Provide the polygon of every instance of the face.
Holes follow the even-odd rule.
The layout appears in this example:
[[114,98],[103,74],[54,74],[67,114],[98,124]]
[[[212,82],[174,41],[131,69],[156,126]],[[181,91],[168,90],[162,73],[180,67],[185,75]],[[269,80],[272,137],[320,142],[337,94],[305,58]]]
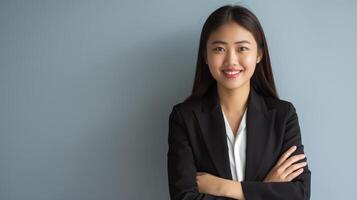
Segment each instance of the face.
[[231,22],[223,25],[213,32],[210,35],[206,44],[206,62],[213,77],[217,81],[217,85],[226,89],[234,89],[239,88],[250,83],[250,79],[254,72],[257,63],[261,60],[261,56],[258,52],[257,44],[252,34],[247,30],[235,22]]

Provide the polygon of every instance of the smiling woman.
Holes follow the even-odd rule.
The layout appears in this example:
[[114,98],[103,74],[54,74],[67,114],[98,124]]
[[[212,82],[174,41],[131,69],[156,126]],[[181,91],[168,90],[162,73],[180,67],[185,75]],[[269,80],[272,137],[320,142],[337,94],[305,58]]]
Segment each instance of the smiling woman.
[[172,199],[178,200],[203,199],[246,199],[250,200],[275,199],[310,199],[310,192],[311,172],[308,167],[302,142],[298,118],[295,108],[291,102],[279,99],[277,94],[272,71],[267,44],[262,27],[254,14],[243,6],[223,6],[212,13],[205,22],[201,34],[195,77],[192,93],[185,101],[174,105],[169,118],[169,127],[167,161],[170,195]]
[[230,22],[221,26],[215,31],[211,33],[207,43],[207,49],[205,59],[206,64],[208,64],[210,72],[217,82],[222,83],[217,86],[229,89],[239,88],[244,82],[248,87],[249,79],[253,75],[255,68],[257,62],[258,64],[262,56],[260,50],[257,45],[253,35],[247,30],[236,22]]

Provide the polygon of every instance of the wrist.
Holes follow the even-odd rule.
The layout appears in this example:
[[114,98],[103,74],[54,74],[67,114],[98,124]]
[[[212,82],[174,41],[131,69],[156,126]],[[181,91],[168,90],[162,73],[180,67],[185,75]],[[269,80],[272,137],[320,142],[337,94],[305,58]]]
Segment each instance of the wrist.
[[222,196],[228,197],[231,198],[243,200],[245,199],[244,196],[242,188],[241,182],[232,180],[225,179],[222,183],[222,187],[221,191]]
[[231,180],[227,179],[222,179],[220,186],[220,190],[219,188],[221,196],[229,197],[231,194],[230,189],[231,191],[230,187],[231,189]]

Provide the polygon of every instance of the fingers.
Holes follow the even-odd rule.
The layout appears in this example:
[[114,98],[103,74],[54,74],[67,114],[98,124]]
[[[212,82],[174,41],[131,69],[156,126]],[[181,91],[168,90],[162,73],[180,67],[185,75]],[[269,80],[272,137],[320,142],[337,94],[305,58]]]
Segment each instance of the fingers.
[[302,173],[304,169],[303,168],[299,168],[301,169],[295,171],[295,172],[289,174],[286,178],[287,181],[291,181]]
[[283,153],[279,159],[276,164],[271,170],[266,177],[265,176],[264,182],[287,182],[292,180],[298,176],[304,171],[303,167],[307,165],[307,162],[304,162],[296,163],[300,160],[305,158],[305,154],[291,155],[297,150],[297,146],[293,146]]
[[283,177],[285,177],[290,176],[288,175],[301,168],[302,168],[307,165],[307,162],[302,162],[300,163],[299,163],[292,165],[286,169],[284,173],[283,172]]
[[280,158],[277,163],[277,166],[279,166],[286,160],[290,157],[290,155],[298,148],[295,146],[290,147],[285,153],[284,151],[284,153]]
[[305,155],[304,154],[300,154],[298,155],[292,156],[286,160],[285,161],[281,166],[281,168],[285,169],[292,165],[294,163],[300,160],[305,158]]
[[276,164],[276,173],[280,174],[279,176],[281,180],[286,181],[290,181],[297,177],[298,176],[303,172],[303,167],[307,165],[307,162],[295,163],[305,158],[305,154],[300,154],[292,156],[291,155],[296,151],[297,147],[298,146],[292,146],[282,155]]

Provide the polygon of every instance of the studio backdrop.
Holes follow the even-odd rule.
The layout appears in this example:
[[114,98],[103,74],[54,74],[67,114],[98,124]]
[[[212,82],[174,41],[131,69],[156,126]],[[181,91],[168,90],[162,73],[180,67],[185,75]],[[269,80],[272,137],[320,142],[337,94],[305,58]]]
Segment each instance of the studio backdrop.
[[355,158],[357,136],[356,125],[357,80],[356,37],[357,2],[352,0],[336,1],[308,0],[297,1],[289,0],[214,1],[198,0],[193,1],[153,0],[146,1],[112,0],[38,1],[0,0],[0,200],[7,200],[99,200],[134,200],[138,199],[165,200],[169,199],[166,159],[169,114],[173,105],[185,99],[191,93],[201,27],[210,12],[225,4],[238,3],[249,8],[257,15],[265,31],[271,56],[273,70],[280,98],[290,101],[295,105],[300,123],[303,143],[312,175],[311,200],[338,199],[357,199],[355,189],[357,162]]

